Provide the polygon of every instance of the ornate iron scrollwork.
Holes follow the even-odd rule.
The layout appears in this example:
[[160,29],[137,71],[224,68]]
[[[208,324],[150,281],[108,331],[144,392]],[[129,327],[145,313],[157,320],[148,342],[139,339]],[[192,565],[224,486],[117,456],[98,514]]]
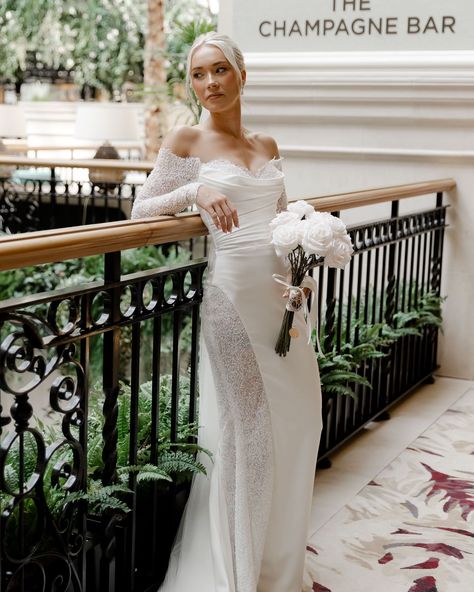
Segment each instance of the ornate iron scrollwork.
[[14,184],[10,181],[4,179],[0,181],[0,232],[11,234],[22,232],[30,232],[40,229],[39,216],[39,202],[37,197],[34,192],[28,192],[22,191]]
[[[11,425],[0,445],[0,486],[2,502],[2,537],[1,544],[3,587],[5,591],[82,591],[82,586],[77,571],[76,558],[83,546],[85,538],[84,508],[77,504],[60,504],[67,493],[81,489],[85,484],[84,448],[76,432],[84,418],[81,403],[84,396],[84,371],[75,357],[75,344],[65,343],[55,345],[55,341],[74,328],[74,317],[61,331],[55,322],[49,323],[29,312],[0,313],[0,327],[6,335],[0,346],[0,390],[14,399],[10,409]],[[50,408],[62,416],[60,439],[50,443],[34,420],[32,403],[42,394],[48,394]],[[56,507],[50,507],[48,495],[56,501]]]

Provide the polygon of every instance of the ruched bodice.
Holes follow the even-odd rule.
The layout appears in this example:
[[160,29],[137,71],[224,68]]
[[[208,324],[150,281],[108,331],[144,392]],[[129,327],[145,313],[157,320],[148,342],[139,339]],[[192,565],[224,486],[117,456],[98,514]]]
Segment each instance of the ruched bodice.
[[225,233],[216,227],[210,215],[204,210],[198,207],[201,216],[208,229],[216,251],[235,250],[240,248],[259,247],[268,248],[271,240],[271,231],[269,224],[276,212],[277,203],[284,189],[284,176],[282,172],[274,168],[274,177],[268,178],[249,176],[236,172],[229,171],[226,167],[219,168],[207,166],[204,162],[199,177],[199,181],[217,190],[226,195],[237,209],[239,218],[240,228],[233,228],[232,232]]

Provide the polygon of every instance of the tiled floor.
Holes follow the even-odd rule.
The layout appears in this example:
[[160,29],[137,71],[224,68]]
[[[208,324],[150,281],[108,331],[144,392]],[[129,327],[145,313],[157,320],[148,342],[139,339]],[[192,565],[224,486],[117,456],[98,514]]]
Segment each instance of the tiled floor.
[[331,457],[332,465],[330,469],[319,470],[316,476],[310,533],[314,533],[329,520],[386,466],[435,421],[449,406],[460,398],[470,389],[474,389],[474,381],[437,377],[435,384],[422,387],[391,410],[391,420],[370,424],[358,435]]

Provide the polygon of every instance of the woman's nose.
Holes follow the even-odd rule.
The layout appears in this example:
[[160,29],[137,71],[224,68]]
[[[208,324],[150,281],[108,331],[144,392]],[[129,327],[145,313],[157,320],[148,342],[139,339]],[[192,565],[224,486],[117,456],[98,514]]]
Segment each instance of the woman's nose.
[[215,82],[214,78],[212,74],[209,74],[207,81],[207,83],[209,87],[217,85],[216,84],[216,80]]

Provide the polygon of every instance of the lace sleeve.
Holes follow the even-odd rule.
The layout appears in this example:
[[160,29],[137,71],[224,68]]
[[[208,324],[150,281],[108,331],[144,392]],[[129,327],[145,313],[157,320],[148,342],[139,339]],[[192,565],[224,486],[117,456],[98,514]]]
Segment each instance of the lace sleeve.
[[176,214],[196,202],[197,192],[202,183],[196,181],[199,175],[200,161],[199,157],[179,157],[166,147],[161,147],[154,168],[141,188],[134,202],[131,214],[131,219]]
[[[286,189],[284,188],[277,202],[276,213],[279,213],[283,211],[287,210],[288,200],[287,201]],[[273,162],[274,166],[279,170],[282,171],[282,162],[283,158],[278,158],[280,159],[275,159]]]

